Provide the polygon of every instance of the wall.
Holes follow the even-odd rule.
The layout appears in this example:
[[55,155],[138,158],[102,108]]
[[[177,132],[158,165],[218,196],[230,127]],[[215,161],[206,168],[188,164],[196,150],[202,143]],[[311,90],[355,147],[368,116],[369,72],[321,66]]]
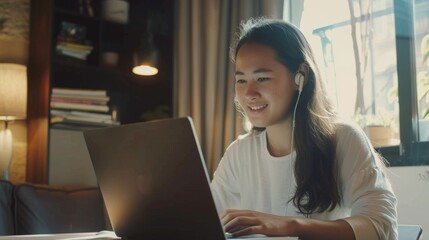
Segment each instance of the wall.
[[411,166],[409,167],[390,167],[388,174],[390,178],[396,195],[398,199],[398,222],[401,224],[415,224],[422,225],[424,235],[422,240],[429,240],[429,220],[428,216],[429,210],[429,166]]
[[[26,65],[28,57],[28,44],[29,20],[30,0],[0,0],[0,63],[16,63]],[[26,168],[27,136],[26,120],[19,120],[9,125],[13,135],[13,158],[11,164],[10,180],[15,183],[21,182],[25,182]]]
[[74,185],[93,186],[97,186],[97,180],[85,142],[82,131],[52,128],[49,131],[49,139],[55,139],[55,141],[50,141],[49,148],[49,184],[54,185]]

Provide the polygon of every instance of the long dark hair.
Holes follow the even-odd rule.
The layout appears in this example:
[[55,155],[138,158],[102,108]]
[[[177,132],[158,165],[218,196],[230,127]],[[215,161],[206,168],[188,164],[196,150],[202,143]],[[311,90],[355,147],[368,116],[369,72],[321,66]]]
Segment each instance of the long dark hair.
[[[251,43],[263,44],[272,48],[276,51],[277,60],[293,73],[297,73],[301,64],[307,64],[309,68],[306,78],[306,83],[301,94],[295,118],[294,146],[296,150],[295,175],[297,186],[294,196],[290,199],[302,214],[306,215],[316,212],[330,211],[340,204],[340,197],[336,180],[335,157],[335,127],[334,122],[336,115],[329,100],[326,95],[325,89],[310,46],[301,31],[293,25],[283,21],[260,18],[261,19],[251,19],[241,24],[241,32],[238,40],[231,49],[233,62],[242,44]],[[298,94],[294,97],[296,102]]]

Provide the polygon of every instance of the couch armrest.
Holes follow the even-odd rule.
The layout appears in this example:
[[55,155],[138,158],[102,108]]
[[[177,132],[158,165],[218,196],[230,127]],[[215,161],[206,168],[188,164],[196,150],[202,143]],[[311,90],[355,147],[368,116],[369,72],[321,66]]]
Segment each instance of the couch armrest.
[[15,199],[15,222],[16,234],[36,234],[59,233],[88,232],[100,231],[106,229],[106,221],[104,209],[104,203],[100,192],[98,188],[92,187],[79,188],[73,187],[57,187],[42,185],[22,184],[15,187],[14,195]]
[[14,233],[14,225],[13,210],[12,212],[13,206],[13,185],[9,182],[4,180],[0,180],[0,235],[13,235]]

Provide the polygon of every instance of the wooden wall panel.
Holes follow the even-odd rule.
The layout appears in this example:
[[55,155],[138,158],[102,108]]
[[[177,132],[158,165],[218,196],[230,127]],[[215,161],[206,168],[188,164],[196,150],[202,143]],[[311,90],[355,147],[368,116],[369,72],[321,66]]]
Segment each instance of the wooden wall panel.
[[53,0],[40,0],[36,1],[31,1],[30,20],[30,34],[28,72],[28,94],[27,117],[27,138],[28,144],[26,178],[27,182],[44,184],[48,182],[47,176],[48,150],[49,98],[51,51],[51,37],[53,5]]

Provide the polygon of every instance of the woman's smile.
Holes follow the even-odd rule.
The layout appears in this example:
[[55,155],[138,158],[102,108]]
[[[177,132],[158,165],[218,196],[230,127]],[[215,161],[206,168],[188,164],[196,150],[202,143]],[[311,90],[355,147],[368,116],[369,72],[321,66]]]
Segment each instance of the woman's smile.
[[268,105],[269,104],[265,104],[261,105],[249,106],[249,107],[251,111],[255,111],[257,112],[261,111],[267,107]]

